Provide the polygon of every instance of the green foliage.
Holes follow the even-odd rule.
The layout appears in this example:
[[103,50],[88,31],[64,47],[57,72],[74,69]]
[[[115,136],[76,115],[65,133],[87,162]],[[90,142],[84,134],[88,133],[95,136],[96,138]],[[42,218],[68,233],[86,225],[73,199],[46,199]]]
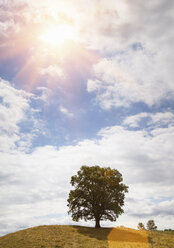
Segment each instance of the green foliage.
[[140,224],[139,222],[137,228],[140,230],[145,230],[145,226],[144,225],[141,221]]
[[128,187],[122,183],[123,180],[121,175],[118,170],[109,168],[111,167],[104,168],[97,166],[91,166],[93,167],[86,166],[82,166],[75,176],[72,176],[71,180],[71,184],[76,188],[70,191],[68,201],[69,211],[72,215],[72,219],[75,221],[84,218],[85,221],[90,220],[95,220],[96,224],[96,227],[100,227],[100,220],[105,220],[116,221],[116,218],[124,212],[122,208],[124,204],[125,193],[128,192]]
[[149,220],[147,223],[147,230],[152,231],[157,229],[157,225],[156,227],[154,220]]

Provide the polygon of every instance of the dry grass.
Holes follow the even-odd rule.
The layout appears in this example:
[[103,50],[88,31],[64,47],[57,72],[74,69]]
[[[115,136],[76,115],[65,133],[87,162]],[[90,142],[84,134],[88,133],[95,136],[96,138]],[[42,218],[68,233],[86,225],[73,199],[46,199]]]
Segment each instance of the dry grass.
[[93,228],[82,227],[76,226],[62,226],[56,225],[54,226],[42,226],[31,228],[25,230],[10,234],[0,238],[0,248],[61,248],[72,248],[70,247],[77,248],[84,248],[82,247],[90,248],[94,247],[98,248],[102,248],[108,247],[107,242],[107,235],[110,229],[102,229],[98,230]]
[[149,244],[148,233],[145,231],[141,231],[133,229],[127,228],[113,228],[109,234],[108,237],[108,247],[111,248],[116,248],[114,247],[121,248],[149,248]]
[[160,231],[152,232],[140,231],[128,228],[104,228],[98,229],[86,227],[74,226],[63,226],[56,225],[52,226],[42,226],[31,228],[7,235],[0,238],[0,248],[174,248],[174,232],[158,232]]
[[162,231],[153,231],[155,232],[150,232],[148,233],[149,239],[149,248],[174,248],[174,231],[170,232]]

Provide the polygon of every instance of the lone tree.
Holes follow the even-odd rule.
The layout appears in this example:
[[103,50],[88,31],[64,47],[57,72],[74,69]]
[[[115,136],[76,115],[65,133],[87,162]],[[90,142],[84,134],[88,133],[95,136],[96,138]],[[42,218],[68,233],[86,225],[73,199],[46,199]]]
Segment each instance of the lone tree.
[[100,229],[100,221],[105,220],[116,221],[119,215],[120,215],[124,212],[122,208],[124,204],[125,193],[128,192],[128,186],[122,183],[123,179],[121,174],[118,170],[109,168],[111,167],[104,168],[97,166],[91,166],[93,167],[86,166],[82,166],[75,176],[71,176],[71,184],[76,188],[70,191],[68,200],[68,204],[69,210],[68,214],[72,213],[72,219],[77,222],[79,219],[90,220],[95,220],[95,227]]
[[139,222],[137,228],[140,230],[145,230],[145,226],[144,225],[141,221],[140,224]]
[[152,231],[156,230],[157,229],[157,225],[156,227],[154,220],[149,220],[147,223],[147,230]]

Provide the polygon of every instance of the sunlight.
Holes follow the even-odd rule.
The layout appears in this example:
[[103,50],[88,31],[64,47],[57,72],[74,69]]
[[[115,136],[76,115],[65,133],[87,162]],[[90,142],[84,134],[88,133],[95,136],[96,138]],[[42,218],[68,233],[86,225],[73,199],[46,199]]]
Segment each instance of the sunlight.
[[60,24],[59,26],[53,27],[48,30],[40,36],[40,39],[44,42],[50,45],[57,46],[58,46],[65,42],[65,41],[74,40],[75,40],[75,31],[74,31],[72,26],[68,24]]

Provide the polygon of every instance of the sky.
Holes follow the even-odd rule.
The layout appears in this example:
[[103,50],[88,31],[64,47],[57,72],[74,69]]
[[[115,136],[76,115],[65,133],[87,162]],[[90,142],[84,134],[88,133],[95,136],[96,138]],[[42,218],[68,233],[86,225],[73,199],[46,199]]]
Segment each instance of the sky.
[[173,51],[174,37],[174,0],[124,0],[120,1],[112,0],[54,0],[50,1],[18,0],[0,0],[0,203],[0,235],[34,226],[55,224],[68,225],[81,225],[94,226],[94,222],[73,222],[68,214],[67,201],[68,195],[71,188],[70,182],[71,176],[75,175],[82,165],[92,166],[97,165],[118,169],[123,176],[123,182],[129,186],[129,192],[126,196],[123,215],[118,218],[116,222],[102,222],[101,226],[125,226],[135,228],[140,221],[146,224],[149,219],[154,219],[158,229],[174,228],[174,154],[173,150],[174,144],[174,55]]

